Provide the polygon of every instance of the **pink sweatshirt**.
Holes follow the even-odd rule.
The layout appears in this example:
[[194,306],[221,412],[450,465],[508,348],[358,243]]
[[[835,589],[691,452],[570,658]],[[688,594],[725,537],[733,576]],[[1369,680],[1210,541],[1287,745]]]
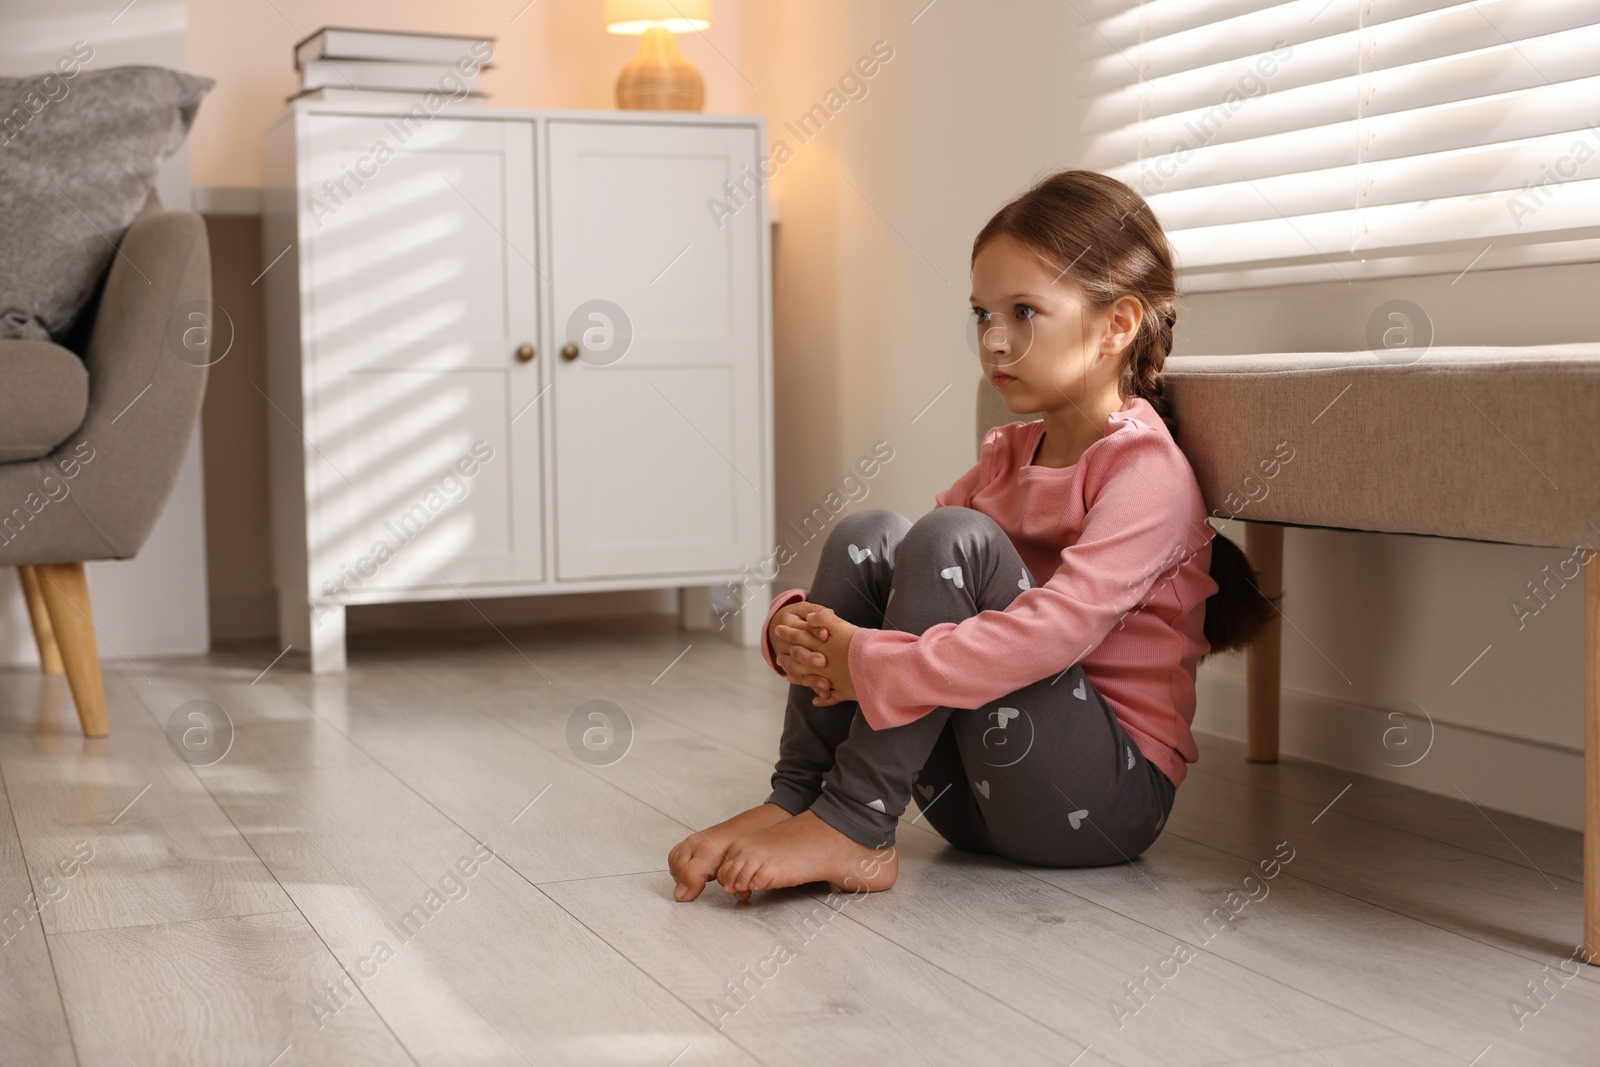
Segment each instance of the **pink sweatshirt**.
[[[936,506],[967,506],[988,515],[1005,531],[1030,572],[1031,584],[1003,611],[988,610],[964,621],[937,623],[920,635],[884,629],[859,629],[851,640],[848,666],[863,715],[875,730],[912,722],[938,706],[976,708],[1079,662],[1145,756],[1177,786],[1198,754],[1192,735],[1197,660],[1210,650],[1203,632],[1206,599],[1219,588],[1209,574],[1212,530],[1194,472],[1154,408],[1143,397],[1130,397],[1107,421],[1106,433],[1069,468],[1031,465],[1045,428],[1042,421],[1005,424],[986,434],[977,464],[936,498]],[[773,616],[785,605],[805,599],[806,590],[796,588],[775,597],[763,627],[762,654],[779,674],[769,636]]]

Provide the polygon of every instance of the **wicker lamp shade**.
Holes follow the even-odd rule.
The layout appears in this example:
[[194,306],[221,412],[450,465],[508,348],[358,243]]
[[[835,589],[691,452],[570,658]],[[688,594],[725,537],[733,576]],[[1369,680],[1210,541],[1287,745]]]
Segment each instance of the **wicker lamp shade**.
[[643,35],[639,50],[619,76],[616,87],[617,107],[627,109],[674,110],[700,111],[704,103],[704,83],[700,74],[675,45],[675,32],[696,32],[710,27],[711,0],[605,0],[605,19],[610,33]]

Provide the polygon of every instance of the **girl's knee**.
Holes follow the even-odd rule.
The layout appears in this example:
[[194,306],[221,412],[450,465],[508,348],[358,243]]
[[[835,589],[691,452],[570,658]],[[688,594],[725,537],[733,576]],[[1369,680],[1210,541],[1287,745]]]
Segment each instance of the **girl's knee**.
[[948,555],[950,548],[966,541],[977,543],[998,537],[1001,542],[1009,545],[1009,538],[992,518],[974,509],[960,506],[937,507],[926,513],[911,525],[905,536],[902,552],[914,552],[930,551],[940,558]]
[[1000,524],[974,507],[962,507],[958,503],[945,507],[937,507],[924,515],[911,525],[912,530],[944,537],[954,536],[968,530],[976,530],[987,534],[992,530],[1004,537],[1006,532],[1000,529]]
[[912,525],[904,516],[890,509],[867,509],[846,515],[838,521],[829,537],[829,542],[852,543],[863,546],[867,543],[875,543],[881,540],[899,540]]

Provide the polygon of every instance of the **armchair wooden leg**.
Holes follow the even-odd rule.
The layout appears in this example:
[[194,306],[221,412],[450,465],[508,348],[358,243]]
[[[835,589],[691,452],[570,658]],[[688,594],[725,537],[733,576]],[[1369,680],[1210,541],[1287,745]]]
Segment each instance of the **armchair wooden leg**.
[[1584,644],[1585,738],[1585,811],[1583,857],[1584,928],[1583,935],[1584,958],[1589,964],[1600,965],[1600,561],[1592,558],[1585,565],[1585,640]]
[[22,566],[18,568],[43,672],[52,675],[64,674],[64,666],[35,570],[33,566]]
[[[1261,762],[1277,762],[1279,752],[1282,621],[1280,616],[1275,616],[1247,652],[1247,760]],[[1258,523],[1246,523],[1246,556],[1257,574],[1259,587],[1263,594],[1274,597],[1282,593],[1283,526]]]
[[103,737],[109,734],[107,708],[84,567],[82,563],[38,565],[34,569],[80,717],[84,736]]

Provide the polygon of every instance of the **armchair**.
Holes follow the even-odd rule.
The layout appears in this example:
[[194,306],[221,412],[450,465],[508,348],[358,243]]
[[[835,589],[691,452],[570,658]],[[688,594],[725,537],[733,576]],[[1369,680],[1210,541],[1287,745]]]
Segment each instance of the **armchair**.
[[191,212],[161,212],[153,196],[117,246],[97,301],[86,308],[67,343],[77,350],[42,341],[0,340],[0,566],[18,566],[44,671],[66,674],[86,737],[107,736],[109,725],[84,562],[131,558],[141,549],[171,494],[201,406],[209,361],[209,323],[189,325],[189,310],[208,309],[211,292],[209,252],[203,220]]

